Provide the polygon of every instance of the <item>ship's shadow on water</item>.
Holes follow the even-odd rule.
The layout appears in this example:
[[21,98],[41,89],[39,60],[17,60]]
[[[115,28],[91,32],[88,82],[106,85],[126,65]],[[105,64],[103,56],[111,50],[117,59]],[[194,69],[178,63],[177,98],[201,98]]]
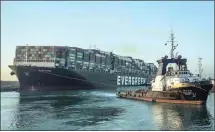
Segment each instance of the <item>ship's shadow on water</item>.
[[[80,91],[67,91],[65,92],[39,93],[32,95],[27,95],[27,93],[20,96],[19,101],[20,107],[19,112],[23,114],[18,114],[19,118],[18,117],[19,121],[17,121],[16,125],[20,130],[24,130],[22,128],[34,130],[76,130],[80,129],[85,126],[91,126],[105,121],[109,121],[120,115],[124,110],[121,108],[109,106],[100,107],[98,103],[104,102],[112,98],[116,98],[112,96],[109,97],[110,93],[106,98],[100,96],[96,92]],[[48,122],[41,121],[42,119],[46,120],[47,118],[57,122],[61,127],[59,128],[54,126],[54,127],[49,128],[46,126],[53,125]],[[42,126],[38,129],[33,125],[43,122],[48,125]],[[63,129],[62,126],[66,126]]]

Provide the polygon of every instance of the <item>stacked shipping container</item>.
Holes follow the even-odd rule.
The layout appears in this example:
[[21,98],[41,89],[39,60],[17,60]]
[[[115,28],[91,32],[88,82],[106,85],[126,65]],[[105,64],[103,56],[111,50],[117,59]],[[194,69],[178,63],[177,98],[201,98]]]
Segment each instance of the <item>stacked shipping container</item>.
[[75,68],[76,58],[76,48],[72,47],[69,48],[68,59],[68,68],[70,69],[74,69]]
[[54,47],[48,46],[17,46],[16,50],[16,54],[15,56],[17,61],[26,61],[27,58],[27,62],[50,62],[48,61],[52,62],[52,61],[54,62],[55,55],[54,54]]
[[[88,70],[105,71],[112,69],[112,61],[113,63],[114,69],[118,72],[128,73],[129,74],[142,73],[146,73],[149,69],[143,60],[135,59],[131,57],[129,57],[114,55],[111,53],[98,50],[94,49],[83,49],[76,47],[54,46],[17,46],[16,51],[16,56],[15,60],[18,61],[25,61],[26,59],[26,53],[27,55],[27,61],[30,62],[51,62],[55,63],[55,66],[58,67],[72,69],[84,69]],[[154,71],[156,70],[156,66],[151,65],[150,63],[150,69]]]
[[55,50],[54,49],[55,53],[55,63],[56,67],[65,68],[67,68],[68,64],[68,59],[69,51],[68,47],[61,46],[57,46],[54,48]]

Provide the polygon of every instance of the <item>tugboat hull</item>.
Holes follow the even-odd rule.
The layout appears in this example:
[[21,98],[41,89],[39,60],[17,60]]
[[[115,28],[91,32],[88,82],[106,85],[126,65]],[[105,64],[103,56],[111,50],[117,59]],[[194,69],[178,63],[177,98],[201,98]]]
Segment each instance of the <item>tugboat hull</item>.
[[182,100],[173,100],[169,99],[155,98],[157,99],[150,97],[142,97],[128,96],[120,95],[121,98],[125,98],[130,99],[139,100],[153,102],[163,103],[167,103],[182,104],[188,104],[199,105],[203,105],[207,102],[205,101],[196,101]]
[[117,96],[121,98],[125,98],[139,100],[154,102],[167,103],[186,104],[199,104],[201,105],[206,103],[209,92],[212,87],[212,85],[210,84],[204,84],[204,86],[200,87],[191,87],[175,88],[168,91],[157,91],[145,90],[129,91],[119,92],[118,91]]

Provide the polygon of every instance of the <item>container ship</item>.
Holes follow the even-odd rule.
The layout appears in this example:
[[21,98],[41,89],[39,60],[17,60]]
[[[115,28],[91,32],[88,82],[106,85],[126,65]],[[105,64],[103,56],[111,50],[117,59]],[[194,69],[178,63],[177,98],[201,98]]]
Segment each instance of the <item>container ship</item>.
[[76,47],[62,46],[32,46],[27,45],[23,46],[16,46],[16,51],[14,60],[13,65],[9,65],[9,68],[12,70],[11,75],[16,75],[19,81],[20,87],[19,91],[32,90],[68,90],[79,89],[110,88],[127,87],[136,86],[140,86],[148,84],[155,75],[157,68],[153,63],[147,63],[142,60],[133,58],[128,56],[122,56],[109,52],[102,51],[98,49],[84,49]]

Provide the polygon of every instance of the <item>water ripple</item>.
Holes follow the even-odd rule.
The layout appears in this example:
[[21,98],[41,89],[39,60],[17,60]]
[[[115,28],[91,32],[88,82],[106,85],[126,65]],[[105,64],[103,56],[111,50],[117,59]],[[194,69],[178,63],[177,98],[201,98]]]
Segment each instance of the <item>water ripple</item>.
[[154,103],[139,101],[116,98],[115,92],[101,91],[82,91],[60,92],[41,93],[37,95],[26,95],[21,96],[15,92],[1,92],[1,116],[2,114],[1,123],[1,130],[214,130],[214,94],[210,94],[208,98],[208,102],[206,107],[201,107],[185,105]]

